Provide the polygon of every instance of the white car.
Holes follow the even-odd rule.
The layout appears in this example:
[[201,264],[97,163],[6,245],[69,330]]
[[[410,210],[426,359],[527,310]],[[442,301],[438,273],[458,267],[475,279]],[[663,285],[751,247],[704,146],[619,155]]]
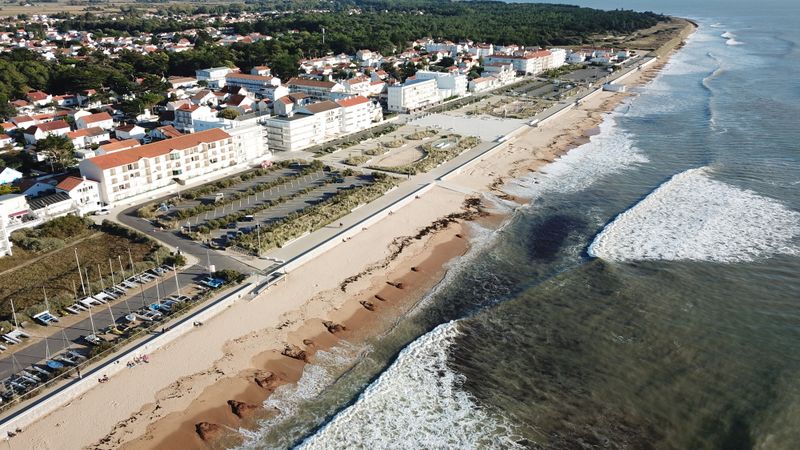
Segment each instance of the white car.
[[93,213],[96,215],[106,215],[110,214],[111,211],[110,208],[102,208]]

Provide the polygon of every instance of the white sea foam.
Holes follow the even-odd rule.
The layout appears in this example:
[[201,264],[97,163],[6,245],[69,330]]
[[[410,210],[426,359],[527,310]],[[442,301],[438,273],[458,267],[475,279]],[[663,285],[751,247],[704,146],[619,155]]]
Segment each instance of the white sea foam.
[[355,403],[343,411],[318,432],[300,445],[301,449],[356,448],[360,449],[451,448],[517,448],[511,437],[512,433],[508,425],[491,416],[477,405],[472,397],[460,388],[464,377],[448,368],[447,361],[450,346],[458,331],[457,322],[451,322],[442,325],[418,339],[403,350],[393,364],[371,385],[366,389]]
[[239,448],[244,449],[262,449],[260,442],[262,434],[296,414],[304,403],[315,398],[326,388],[331,385],[340,374],[354,363],[358,355],[369,349],[365,347],[358,347],[343,340],[328,351],[320,351],[316,353],[314,363],[305,365],[302,376],[297,383],[282,385],[273,392],[263,404],[264,408],[278,410],[277,416],[259,423],[259,430],[249,430],[243,428],[239,430],[245,441]]
[[732,46],[743,45],[744,43],[740,41],[736,40],[736,35],[730,32],[726,31],[720,35],[721,37],[726,39],[726,44]]
[[606,118],[601,124],[599,134],[592,136],[589,142],[570,151],[538,172],[519,179],[506,186],[505,190],[518,197],[535,198],[549,192],[576,192],[586,189],[598,179],[617,172],[627,167],[648,162],[647,158],[634,146],[629,135],[616,126],[616,120],[613,115]]
[[798,254],[797,238],[800,234],[800,213],[788,209],[777,201],[712,179],[707,168],[699,168],[680,173],[662,185],[632,208],[621,214],[599,234],[589,248],[590,255],[609,260],[689,260],[727,262],[751,261],[779,254]]

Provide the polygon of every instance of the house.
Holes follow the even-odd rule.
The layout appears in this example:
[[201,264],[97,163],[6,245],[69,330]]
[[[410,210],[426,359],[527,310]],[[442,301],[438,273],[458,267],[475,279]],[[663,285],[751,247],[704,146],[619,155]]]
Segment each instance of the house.
[[52,95],[46,93],[41,91],[32,91],[27,93],[26,97],[28,101],[37,106],[43,106],[47,105],[51,103],[53,98]]
[[411,112],[437,103],[441,101],[436,79],[411,79],[402,84],[388,86],[387,91],[387,110],[394,112]]
[[8,146],[12,146],[15,144],[15,140],[10,136],[6,134],[0,133],[0,150]]
[[14,169],[9,167],[5,167],[0,173],[0,185],[5,184],[10,184],[19,179],[23,177],[22,173]]
[[334,82],[313,80],[295,77],[290,79],[287,85],[291,92],[301,92],[317,99],[324,100],[332,98],[334,93],[344,93],[346,89],[342,85]]
[[67,133],[67,137],[72,141],[73,145],[76,149],[81,149],[89,147],[94,144],[98,144],[110,140],[110,134],[108,130],[105,130],[99,127],[93,127],[72,131]]
[[371,80],[369,77],[361,75],[347,80],[342,83],[347,93],[367,95],[370,89]]
[[470,92],[482,92],[491,89],[496,86],[499,82],[498,78],[490,77],[480,77],[470,81],[468,88]]
[[255,102],[250,98],[246,96],[240,95],[230,95],[225,101],[225,108],[233,108],[237,110],[241,114],[245,114],[253,111],[253,106]]
[[255,66],[251,69],[250,74],[252,75],[267,76],[271,76],[271,69],[267,66],[261,65],[263,66]]
[[198,105],[217,106],[218,102],[218,97],[210,90],[205,89],[199,91],[190,98],[190,100],[193,104]]
[[37,225],[42,222],[35,219],[32,215],[26,197],[21,194],[8,194],[4,195],[0,195],[0,256],[12,255],[12,245],[9,239],[11,232],[23,228]]
[[65,120],[58,120],[57,121],[47,122],[32,126],[26,129],[24,133],[24,139],[27,144],[34,144],[39,140],[51,135],[65,136],[70,130],[70,126]]
[[102,207],[102,202],[100,196],[100,186],[98,182],[81,177],[82,178],[71,176],[65,178],[55,186],[55,191],[66,194],[70,197],[73,202],[73,208],[76,213],[81,216],[97,211]]
[[186,88],[191,88],[197,86],[198,82],[198,79],[193,77],[179,76],[170,76],[167,81],[173,89]]
[[127,124],[119,126],[115,129],[115,135],[117,139],[125,140],[130,139],[134,139],[141,140],[146,134],[146,130],[142,127],[138,125],[134,124]]
[[56,105],[62,107],[72,107],[77,105],[78,103],[77,97],[74,95],[59,95],[52,97],[52,102]]
[[206,119],[215,116],[214,112],[208,107],[203,105],[184,104],[184,105],[174,110],[175,116],[174,125],[178,130],[192,132],[193,130],[193,123],[195,120]]
[[176,183],[183,184],[189,180],[219,171],[237,164],[236,153],[231,136],[223,130],[215,128],[116,152],[81,161],[79,166],[82,176],[100,183],[100,199],[108,205]]
[[105,112],[96,113],[78,117],[76,117],[75,122],[77,128],[82,129],[94,127],[98,127],[109,130],[114,127],[114,121],[112,117],[109,113],[104,111]]
[[151,130],[149,134],[151,138],[156,139],[168,139],[184,135],[172,125],[168,125],[155,128],[156,129]]

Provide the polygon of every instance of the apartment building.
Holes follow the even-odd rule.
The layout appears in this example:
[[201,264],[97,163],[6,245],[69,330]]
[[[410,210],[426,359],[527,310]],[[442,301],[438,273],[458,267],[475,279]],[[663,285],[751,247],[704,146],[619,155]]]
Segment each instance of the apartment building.
[[314,80],[294,77],[290,79],[287,85],[291,92],[301,92],[316,99],[325,100],[336,97],[335,93],[345,93],[345,87],[335,82]]
[[339,135],[342,129],[342,108],[334,101],[323,101],[295,107],[289,115],[269,118],[264,122],[268,135],[269,148],[275,151],[294,151],[318,144]]
[[337,100],[335,102],[341,107],[341,122],[340,131],[345,134],[357,132],[368,128],[373,122],[382,120],[382,113],[381,108],[367,98],[362,96],[355,96],[350,98]]
[[223,130],[232,137],[235,149],[236,158],[238,162],[252,162],[271,158],[272,154],[269,149],[266,129],[263,124],[268,116],[257,113],[252,113],[232,119],[217,118],[195,122],[195,131],[202,131],[215,128]]
[[251,92],[261,94],[276,87],[281,85],[281,81],[278,77],[256,75],[236,73],[230,73],[225,76],[225,82],[226,86],[241,87]]
[[388,86],[387,91],[387,107],[389,111],[396,112],[411,112],[439,102],[441,101],[436,79],[415,79],[409,80],[402,84]]
[[510,55],[496,54],[488,56],[483,60],[486,65],[498,63],[503,64],[511,64],[516,72],[526,75],[536,75],[548,69],[556,67],[553,60],[551,52],[547,50],[539,50],[541,51],[529,52],[519,55]]
[[375,121],[382,121],[382,112],[379,106],[365,97],[357,96],[338,100],[307,103],[309,97],[303,94],[292,94],[276,102],[276,112],[281,115],[264,120],[267,131],[269,148],[274,151],[294,151],[316,145],[337,137],[366,129]]
[[199,120],[204,120],[215,116],[215,113],[208,107],[204,105],[197,105],[189,103],[190,104],[184,104],[174,110],[174,126],[179,130],[188,132],[192,132],[194,129],[194,121]]
[[444,99],[455,96],[462,96],[467,93],[468,83],[468,79],[466,75],[460,74],[456,71],[446,72],[422,71],[416,71],[415,77],[419,80],[426,80],[431,79],[436,80],[436,84],[439,91],[440,98]]
[[182,184],[189,180],[227,168],[238,163],[235,146],[231,137],[227,132],[215,128],[133,148],[110,153],[81,161],[79,166],[82,177],[99,182],[100,196],[104,203],[111,204],[176,183]]
[[225,86],[226,78],[226,75],[234,71],[228,67],[217,67],[213,68],[202,69],[194,71],[198,82],[205,82],[207,87],[214,89],[219,89]]

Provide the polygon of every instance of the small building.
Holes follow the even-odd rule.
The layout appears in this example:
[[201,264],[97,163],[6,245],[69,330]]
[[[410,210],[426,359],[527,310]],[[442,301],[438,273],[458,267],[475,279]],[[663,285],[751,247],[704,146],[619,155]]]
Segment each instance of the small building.
[[95,144],[99,144],[110,139],[110,135],[109,131],[99,127],[92,127],[90,128],[80,129],[67,133],[67,137],[72,141],[73,145],[76,149],[83,149],[91,146]]
[[28,144],[34,144],[39,140],[51,135],[55,135],[62,136],[67,135],[70,131],[70,126],[65,120],[58,120],[57,121],[47,122],[32,126],[25,130],[24,135],[25,142]]
[[96,113],[78,117],[75,118],[76,128],[81,129],[95,127],[99,127],[108,130],[112,129],[114,126],[114,121],[112,117],[109,113],[104,111],[105,112]]
[[126,140],[130,139],[134,139],[141,140],[146,134],[146,129],[138,125],[134,124],[128,124],[119,126],[115,130],[115,135],[117,139]]

